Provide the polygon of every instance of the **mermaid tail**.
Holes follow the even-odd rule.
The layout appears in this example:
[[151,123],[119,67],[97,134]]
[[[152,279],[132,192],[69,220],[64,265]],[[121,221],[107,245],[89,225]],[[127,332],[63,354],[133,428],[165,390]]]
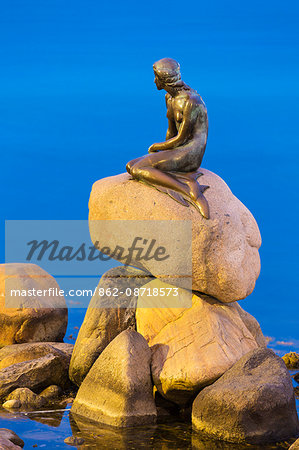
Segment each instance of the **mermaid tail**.
[[196,200],[187,195],[164,186],[150,184],[143,180],[138,180],[149,186],[153,187],[159,191],[164,193],[168,195],[176,201],[184,206],[189,207],[190,204],[196,208],[199,211],[201,215],[207,219],[209,219],[210,215],[209,206],[207,200],[203,194],[210,186],[204,185],[200,185],[197,180],[197,179],[204,174],[200,172],[168,172],[164,171],[170,176],[177,179],[181,182],[186,183],[191,181],[196,182],[199,188],[199,194]]
[[201,213],[201,215],[207,219],[211,218],[210,217],[209,205],[207,200],[204,196],[203,194],[205,190],[209,188],[209,186],[203,185],[199,185],[201,192],[201,196],[200,194],[196,200],[196,201],[191,200],[187,200]]

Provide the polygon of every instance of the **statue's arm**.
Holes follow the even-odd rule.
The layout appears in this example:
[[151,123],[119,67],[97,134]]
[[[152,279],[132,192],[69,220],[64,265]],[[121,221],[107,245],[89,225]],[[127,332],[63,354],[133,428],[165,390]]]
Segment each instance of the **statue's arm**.
[[168,140],[172,138],[177,135],[177,129],[174,121],[172,115],[172,113],[170,117],[168,115],[169,111],[169,107],[168,103],[170,99],[171,98],[169,93],[166,93],[165,98],[166,105],[167,111],[168,123],[168,127],[166,135],[166,140]]
[[177,130],[174,121],[172,119],[168,119],[168,127],[166,135],[166,141],[176,136],[177,132]]
[[164,150],[169,150],[177,147],[184,144],[188,138],[191,132],[193,125],[194,119],[192,119],[192,112],[194,107],[193,102],[189,100],[186,104],[183,115],[183,120],[179,131],[177,135],[169,139],[164,142],[153,144],[149,149],[149,153]]

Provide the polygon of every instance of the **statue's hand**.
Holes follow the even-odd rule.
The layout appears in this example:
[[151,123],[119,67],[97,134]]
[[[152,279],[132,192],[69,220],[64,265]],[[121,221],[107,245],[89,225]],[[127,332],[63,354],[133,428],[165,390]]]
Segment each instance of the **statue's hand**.
[[157,149],[156,144],[153,144],[149,147],[148,152],[149,153],[157,152],[158,151],[158,147]]

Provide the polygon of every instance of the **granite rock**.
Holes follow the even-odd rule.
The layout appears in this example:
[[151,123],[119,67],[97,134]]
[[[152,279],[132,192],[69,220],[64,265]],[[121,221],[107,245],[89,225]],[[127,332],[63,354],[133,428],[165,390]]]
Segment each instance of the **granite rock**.
[[55,384],[63,388],[69,383],[68,375],[69,359],[64,353],[52,347],[48,343],[48,353],[35,359],[26,360],[10,364],[6,367],[2,367],[0,371],[0,399],[4,399],[6,397],[13,391],[18,388],[28,388],[34,391],[38,391]]
[[19,446],[15,444],[10,440],[5,438],[6,437],[1,437],[1,434],[0,437],[0,450],[21,450],[22,447]]
[[[113,339],[119,334],[126,329],[135,329],[135,311],[138,297],[133,295],[134,289],[139,287],[148,282],[151,278],[141,270],[128,267],[117,267],[110,270],[103,275],[97,288],[97,292],[91,300],[77,338],[71,360],[69,372],[70,379],[79,386],[100,354]],[[131,289],[132,295],[126,295],[126,289]],[[111,297],[111,293],[116,293],[117,295]],[[97,293],[101,291],[103,295]]]
[[30,343],[9,345],[4,347],[0,350],[0,371],[5,368],[18,363],[26,361],[30,361],[45,356],[52,354],[58,356],[63,360],[63,364],[65,365],[69,363],[71,358],[71,353],[73,349],[73,345],[69,344],[50,342],[40,342],[36,343]]
[[[261,346],[267,346],[257,321],[240,307],[238,303],[224,304],[208,296],[194,294],[192,298],[192,306],[188,308],[172,308],[166,307],[167,297],[150,297],[151,308],[138,307],[136,313],[137,331],[144,336],[152,350],[152,374],[154,383],[161,395],[170,400],[182,406],[188,403],[204,387],[211,384],[227,371],[246,353]],[[184,296],[191,294],[180,288],[178,299],[185,303]],[[146,287],[163,286],[162,282],[155,280],[146,285]],[[138,300],[138,306],[142,299],[142,306],[146,304],[144,297]]]
[[289,450],[299,450],[299,439],[297,439],[289,448]]
[[6,400],[2,405],[3,408],[8,409],[19,409],[21,405],[20,401],[15,399],[10,399],[12,400]]
[[[17,263],[13,264],[0,264],[0,271],[0,348],[7,345],[30,342],[53,341],[62,341],[66,331],[68,318],[68,313],[64,297],[55,295],[44,294],[39,296],[33,295],[34,289],[43,293],[52,288],[54,293],[59,292],[59,287],[54,278],[38,266],[33,264],[28,264]],[[20,291],[22,295],[14,295],[11,291]],[[31,290],[32,295],[28,295]]]
[[252,351],[244,356],[214,384],[202,390],[195,399],[192,410],[192,422],[195,429],[216,439],[234,442],[243,442],[259,445],[286,440],[296,436],[299,431],[299,426],[292,383],[291,378],[282,360],[270,349],[261,348]]
[[[117,245],[127,249],[132,245],[132,226],[139,234],[138,221],[169,221],[173,226],[173,221],[178,221],[178,227],[183,221],[192,223],[192,285],[192,289],[214,297],[224,302],[233,302],[248,296],[253,290],[260,271],[260,260],[258,250],[261,244],[260,232],[254,218],[247,208],[234,196],[224,181],[217,175],[205,169],[201,169],[200,183],[209,186],[204,195],[207,199],[210,207],[210,220],[205,219],[194,207],[185,207],[168,196],[151,187],[130,178],[129,174],[122,174],[97,181],[93,186],[89,203],[90,234],[93,242],[99,248],[108,247],[114,250]],[[153,258],[148,261],[138,261],[136,254],[130,265],[146,270],[159,278],[162,263]],[[182,274],[186,263],[185,256],[182,251],[168,268],[169,274]],[[166,231],[156,238],[170,253],[175,251],[175,243],[171,232]],[[109,221],[131,221],[130,234],[124,222],[119,232],[111,232]],[[182,241],[187,240],[187,236],[181,236]],[[114,258],[119,259],[116,252]]]
[[24,442],[16,433],[11,430],[4,428],[0,428],[0,437],[3,438],[4,438],[10,441],[14,444],[18,446],[23,447],[24,446]]
[[157,414],[153,396],[153,389],[150,371],[150,363],[151,353],[146,341],[140,334],[135,331],[127,329],[114,338],[97,359],[82,383],[71,409],[72,414],[81,416],[89,420],[119,427],[128,427],[155,423]]
[[49,386],[40,393],[40,396],[44,398],[45,400],[50,401],[58,399],[62,394],[63,392],[61,388],[59,386],[55,385],[50,385],[52,386]]
[[41,408],[46,405],[47,402],[46,402],[45,398],[44,398],[27,388],[17,388],[6,397],[6,401],[15,400],[19,402],[19,406],[18,409],[25,410],[32,410]]

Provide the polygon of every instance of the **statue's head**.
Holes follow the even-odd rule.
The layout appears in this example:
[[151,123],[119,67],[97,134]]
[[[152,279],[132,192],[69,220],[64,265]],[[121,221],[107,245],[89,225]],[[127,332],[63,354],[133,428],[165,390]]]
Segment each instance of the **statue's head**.
[[174,86],[181,80],[180,67],[179,63],[173,59],[169,58],[164,58],[154,63],[153,67],[155,75],[155,81],[156,85],[159,90],[163,89],[165,85],[169,85]]

